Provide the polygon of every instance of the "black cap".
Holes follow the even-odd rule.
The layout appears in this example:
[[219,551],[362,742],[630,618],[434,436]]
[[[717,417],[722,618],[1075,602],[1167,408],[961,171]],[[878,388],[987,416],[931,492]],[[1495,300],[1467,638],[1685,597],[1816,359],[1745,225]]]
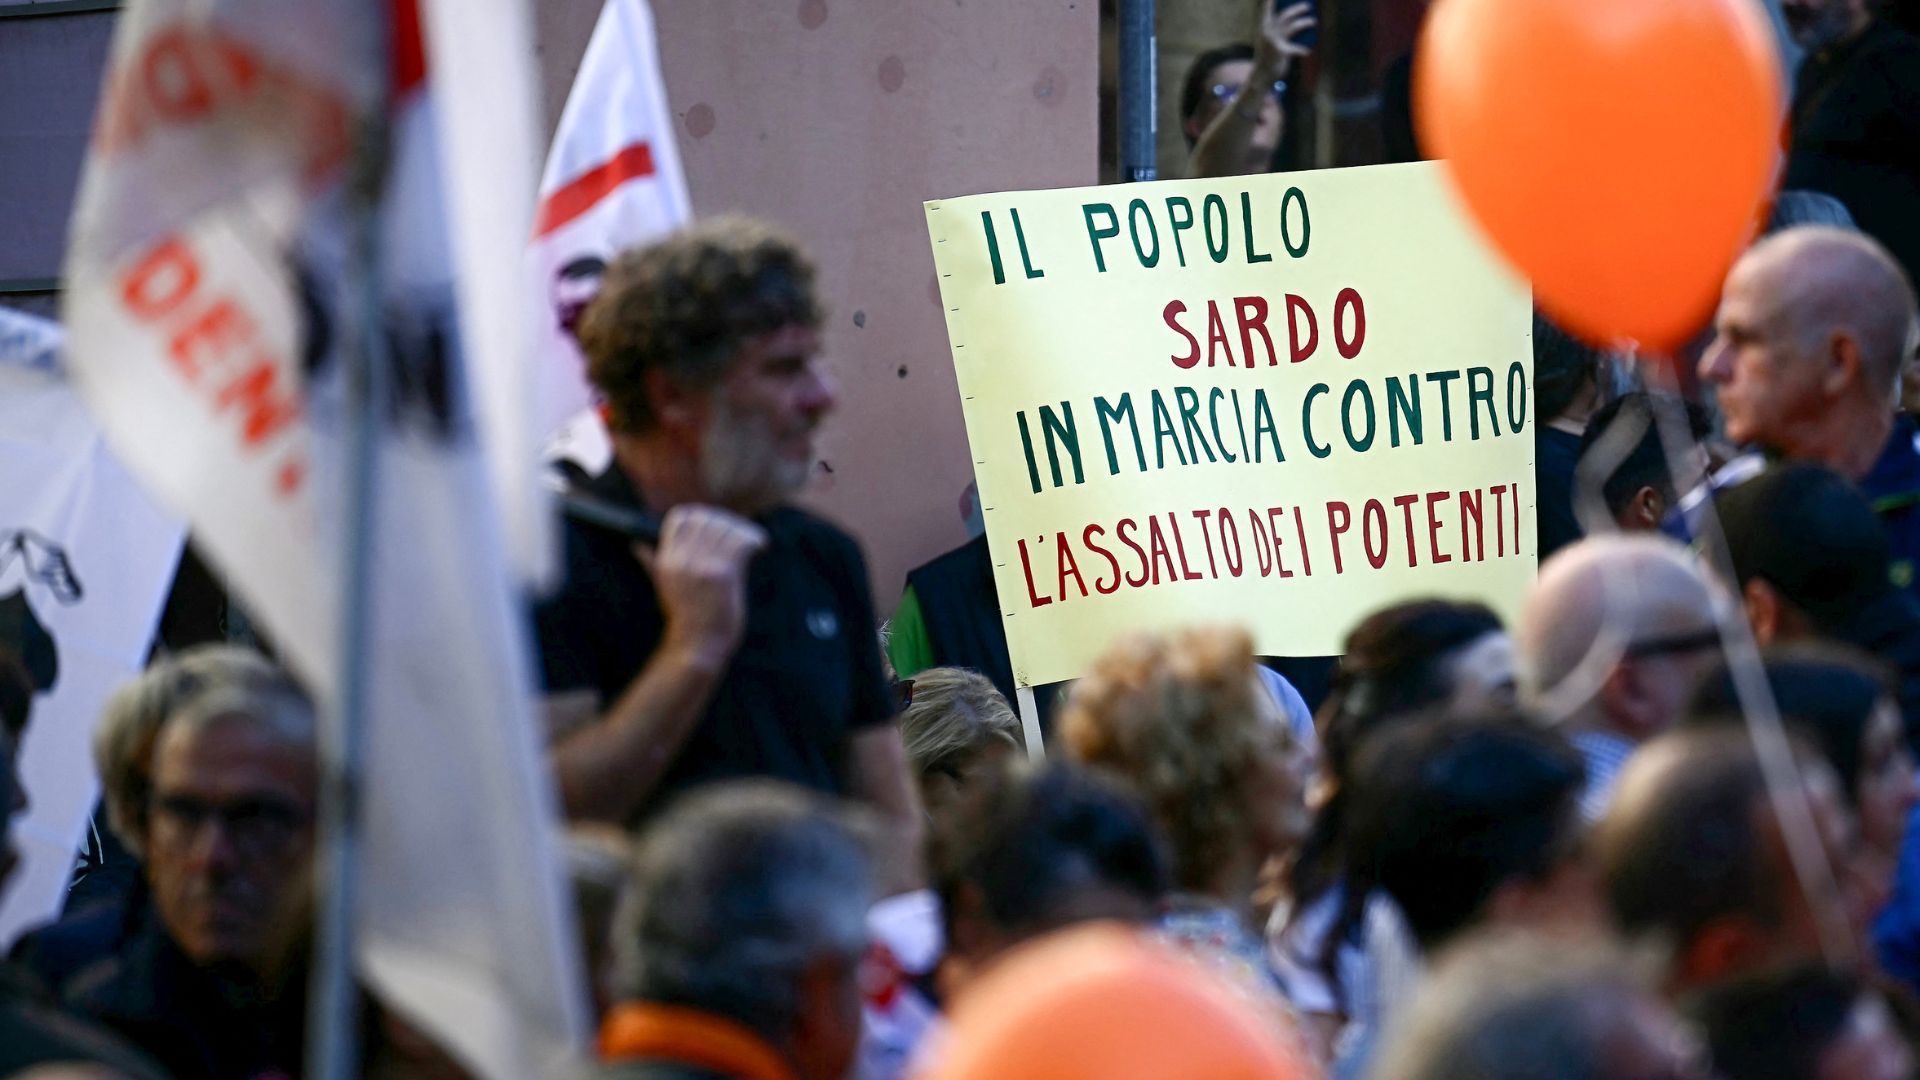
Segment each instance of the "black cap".
[[1807,613],[1822,632],[1835,635],[1855,617],[1893,593],[1888,543],[1878,519],[1863,495],[1843,477],[1818,465],[1796,463],[1773,466],[1750,480],[1717,495],[1715,503],[1736,575],[1742,587],[1756,576],[1772,585],[1783,597]]

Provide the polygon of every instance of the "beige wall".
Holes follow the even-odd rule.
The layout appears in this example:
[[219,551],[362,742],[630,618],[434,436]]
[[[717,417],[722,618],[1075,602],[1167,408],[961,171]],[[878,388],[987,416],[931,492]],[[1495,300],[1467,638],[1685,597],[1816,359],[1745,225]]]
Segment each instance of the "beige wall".
[[[743,211],[777,221],[795,233],[818,259],[829,316],[826,344],[842,395],[810,502],[858,535],[868,551],[877,601],[884,615],[896,601],[907,570],[967,538],[971,469],[921,205],[923,200],[985,191],[1089,184],[1097,181],[1098,0],[653,0],[669,96],[697,213]],[[537,11],[550,126],[558,115],[600,0],[543,0]]]

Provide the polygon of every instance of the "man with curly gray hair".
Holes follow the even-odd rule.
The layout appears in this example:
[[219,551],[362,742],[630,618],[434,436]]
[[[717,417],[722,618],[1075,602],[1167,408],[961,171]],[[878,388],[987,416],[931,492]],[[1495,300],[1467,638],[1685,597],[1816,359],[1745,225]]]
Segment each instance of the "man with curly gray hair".
[[564,533],[564,583],[537,613],[559,787],[570,817],[638,825],[676,794],[715,780],[763,775],[874,804],[897,823],[905,840],[917,834],[918,812],[873,631],[877,624],[859,546],[839,528],[789,505],[815,468],[814,432],[835,405],[835,391],[819,360],[821,318],[812,265],[791,240],[762,223],[717,217],[615,258],[578,328],[591,376],[603,394],[614,450],[612,466],[577,486],[570,504],[613,509],[627,520],[657,521],[657,544],[644,528],[608,526],[609,515],[569,515]]

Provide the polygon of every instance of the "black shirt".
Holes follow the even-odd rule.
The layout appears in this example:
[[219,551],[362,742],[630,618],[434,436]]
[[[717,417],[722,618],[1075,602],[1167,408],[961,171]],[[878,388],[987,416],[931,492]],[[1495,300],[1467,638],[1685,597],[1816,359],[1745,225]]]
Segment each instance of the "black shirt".
[[[876,622],[862,555],[854,539],[817,517],[785,506],[756,519],[770,538],[748,569],[746,624],[742,640],[703,717],[636,818],[645,817],[682,791],[712,781],[753,776],[773,777],[839,796],[849,794],[849,742],[860,730],[890,722],[895,712],[879,656]],[[616,532],[569,518],[563,532],[564,581],[557,592],[535,610],[545,685],[549,692],[592,688],[603,711],[620,697],[657,649],[665,626],[651,577],[635,556],[629,540]],[[638,508],[640,495],[618,465],[582,485],[586,493],[608,502]]]
[[1559,549],[1580,539],[1583,534],[1573,509],[1573,482],[1578,460],[1581,437],[1543,424],[1536,424],[1536,494],[1537,556],[1542,562]]
[[286,995],[270,996],[239,987],[192,963],[163,929],[157,917],[149,917],[118,955],[74,979],[67,994],[67,1005],[111,1029],[150,1055],[173,1076],[223,1080],[279,1080],[300,1075],[304,1065],[305,990],[299,979],[289,979]]
[[1884,244],[1911,275],[1920,273],[1920,90],[1920,40],[1877,18],[1857,39],[1826,52],[1808,56],[1797,73],[1790,118],[1790,147],[1783,187],[1824,192],[1843,201],[1861,229]]

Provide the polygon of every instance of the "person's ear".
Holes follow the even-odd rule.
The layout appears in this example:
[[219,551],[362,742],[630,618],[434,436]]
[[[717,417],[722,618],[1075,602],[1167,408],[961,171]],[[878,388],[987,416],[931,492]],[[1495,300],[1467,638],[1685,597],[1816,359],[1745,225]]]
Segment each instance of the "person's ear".
[[1677,958],[1676,973],[1681,983],[1688,986],[1698,986],[1721,981],[1733,973],[1751,968],[1764,952],[1764,939],[1750,920],[1740,916],[1727,916],[1711,921],[1695,933],[1691,941],[1684,943]]
[[860,1035],[862,1003],[859,982],[859,961],[836,955],[821,955],[811,959],[799,973],[797,1008],[787,1050],[791,1056],[798,1075],[804,1078],[837,1077],[845,1075],[855,1056]]
[[1599,686],[1596,696],[1602,715],[1609,717],[1635,719],[1635,704],[1638,697],[1637,680],[1633,660],[1624,659],[1610,670]]
[[1618,663],[1603,682],[1599,692],[1600,704],[1604,714],[1637,739],[1652,738],[1672,719],[1664,713],[1662,704],[1648,684],[1644,670],[1634,659],[1628,658]]
[[1628,506],[1628,515],[1631,519],[1630,530],[1651,531],[1658,528],[1665,514],[1666,502],[1659,490],[1650,485],[1643,485],[1633,495]]
[[1870,377],[1864,366],[1858,339],[1847,330],[1834,330],[1828,337],[1825,352],[1826,371],[1822,383],[1823,389],[1831,396],[1839,396],[1849,392],[1857,385]]
[[707,393],[682,385],[659,369],[651,369],[641,374],[648,403],[657,426],[668,431],[682,431],[699,427],[707,398]]
[[1742,589],[1744,608],[1757,645],[1764,647],[1779,641],[1784,628],[1785,618],[1782,599],[1774,588],[1764,580],[1756,577],[1749,580]]

